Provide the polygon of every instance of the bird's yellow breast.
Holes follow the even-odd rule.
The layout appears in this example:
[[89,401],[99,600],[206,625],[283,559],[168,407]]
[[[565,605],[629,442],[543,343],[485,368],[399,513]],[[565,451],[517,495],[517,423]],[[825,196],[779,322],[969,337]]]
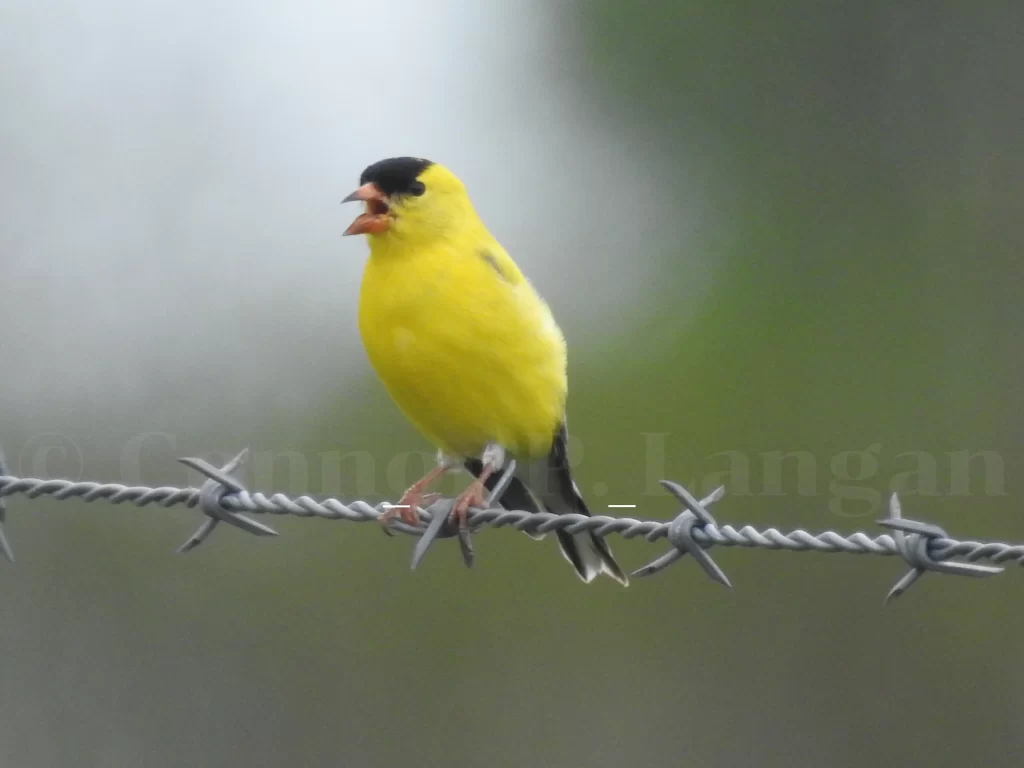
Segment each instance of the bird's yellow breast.
[[424,248],[386,248],[372,253],[364,272],[359,307],[359,329],[371,363],[397,405],[418,430],[440,449],[455,456],[477,456],[490,441],[526,458],[546,455],[564,412],[567,385],[565,342],[547,307],[496,243],[467,238],[465,242],[443,242]]

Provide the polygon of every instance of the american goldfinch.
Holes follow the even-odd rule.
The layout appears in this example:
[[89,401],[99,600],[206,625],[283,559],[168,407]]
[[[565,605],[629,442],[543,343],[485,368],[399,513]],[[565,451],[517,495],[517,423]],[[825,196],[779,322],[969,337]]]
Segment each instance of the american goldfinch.
[[[414,524],[428,488],[447,471],[463,466],[476,477],[453,505],[452,515],[464,526],[469,507],[486,507],[484,492],[499,481],[507,452],[517,458],[517,469],[503,497],[505,505],[536,512],[591,514],[569,472],[565,415],[567,388],[565,341],[547,306],[476,214],[462,182],[445,167],[422,158],[400,157],[380,161],[364,169],[357,189],[343,202],[362,201],[366,207],[343,234],[366,234],[371,252],[362,279],[358,316],[361,337],[373,368],[404,415],[439,450],[437,466],[407,490],[397,506],[403,519]],[[604,572],[624,585],[629,582],[602,539],[588,532],[572,535],[556,531],[561,551],[586,583]]]

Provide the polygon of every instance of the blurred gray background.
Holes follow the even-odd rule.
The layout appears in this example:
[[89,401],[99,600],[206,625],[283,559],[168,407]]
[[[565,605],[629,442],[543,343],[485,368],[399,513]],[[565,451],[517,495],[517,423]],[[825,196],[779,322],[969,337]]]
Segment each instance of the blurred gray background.
[[[339,237],[356,211],[338,205],[370,161],[410,153],[442,161],[465,180],[480,214],[549,301],[568,338],[575,472],[593,508],[636,502],[638,517],[670,518],[676,509],[655,483],[666,476],[703,490],[721,479],[732,493],[716,508],[720,523],[874,532],[889,490],[904,492],[904,510],[965,538],[1021,540],[1021,350],[1024,19],[1018,3],[703,3],[323,2],[206,4],[0,1],[0,261],[2,265],[0,438],[14,473],[156,484],[198,483],[174,458],[194,454],[217,461],[249,445],[253,489],[393,501],[422,468],[428,446],[406,425],[370,372],[356,333],[355,308],[366,242]],[[1024,670],[1019,653],[1024,577],[1015,571],[985,582],[932,576],[886,610],[880,599],[904,569],[896,559],[716,550],[737,590],[728,594],[686,561],[648,582],[580,584],[554,547],[505,530],[478,536],[478,566],[467,572],[450,541],[439,544],[416,573],[408,570],[412,539],[385,539],[374,526],[274,518],[277,540],[222,530],[189,556],[172,554],[199,522],[199,513],[12,498],[8,530],[20,562],[0,568],[0,763],[19,766],[338,765],[590,765],[819,766],[991,764],[1024,749]],[[611,542],[628,569],[664,551],[661,544]]]

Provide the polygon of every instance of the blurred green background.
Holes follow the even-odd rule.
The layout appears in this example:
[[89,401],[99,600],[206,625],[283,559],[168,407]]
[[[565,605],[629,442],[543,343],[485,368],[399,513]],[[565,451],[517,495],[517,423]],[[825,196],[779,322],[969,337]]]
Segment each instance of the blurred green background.
[[[905,514],[940,524],[959,538],[1024,540],[1020,516],[1021,352],[1024,19],[1019,3],[484,3],[218,2],[207,5],[4,1],[0,6],[0,256],[3,266],[0,438],[15,473],[154,484],[199,482],[173,460],[185,454],[219,459],[250,446],[250,488],[393,501],[420,470],[425,445],[405,424],[369,371],[354,325],[365,243],[339,237],[353,212],[337,205],[369,162],[416,153],[445,163],[465,180],[481,215],[548,299],[570,342],[570,413],[577,478],[592,507],[636,502],[638,517],[669,518],[677,510],[654,482],[666,476],[703,491],[731,468],[718,521],[766,528],[876,532],[885,494],[901,488]],[[624,590],[607,580],[584,587],[549,542],[501,531],[477,537],[478,566],[467,572],[450,541],[438,545],[417,572],[409,572],[410,538],[385,539],[374,526],[274,518],[277,540],[222,530],[187,557],[172,552],[198,525],[198,512],[13,498],[7,528],[20,562],[2,569],[0,760],[4,765],[566,765],[839,766],[992,764],[1024,749],[1019,573],[984,581],[932,576],[885,610],[880,599],[905,568],[894,559],[717,549],[735,592],[712,585],[690,561]],[[613,540],[620,562],[635,569],[665,547]]]

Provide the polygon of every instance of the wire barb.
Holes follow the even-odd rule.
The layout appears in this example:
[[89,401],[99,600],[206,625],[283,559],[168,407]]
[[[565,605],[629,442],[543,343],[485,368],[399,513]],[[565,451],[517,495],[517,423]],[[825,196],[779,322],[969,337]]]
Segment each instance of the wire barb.
[[934,558],[930,551],[932,544],[941,539],[948,539],[948,534],[940,526],[903,518],[898,494],[893,493],[890,499],[890,517],[876,522],[894,531],[893,538],[899,554],[911,566],[911,570],[898,580],[883,601],[884,605],[901,596],[927,571],[956,575],[982,578],[1001,573],[1004,568],[969,563],[951,562]]
[[209,477],[199,489],[199,507],[208,517],[190,538],[178,548],[177,553],[185,553],[199,546],[215,529],[220,522],[224,522],[258,536],[276,536],[277,532],[270,528],[223,506],[223,500],[230,494],[238,494],[246,491],[244,486],[235,475],[244,463],[248,455],[248,447],[219,469],[198,458],[179,458],[180,462]]
[[700,502],[683,486],[664,479],[660,484],[676,497],[684,506],[684,510],[668,525],[667,536],[674,549],[635,571],[631,575],[638,577],[645,577],[660,572],[687,554],[691,554],[710,579],[731,589],[731,583],[724,573],[694,536],[694,528],[702,529],[710,525],[718,527],[714,518],[706,508],[721,499],[725,493],[724,487],[719,487]]

